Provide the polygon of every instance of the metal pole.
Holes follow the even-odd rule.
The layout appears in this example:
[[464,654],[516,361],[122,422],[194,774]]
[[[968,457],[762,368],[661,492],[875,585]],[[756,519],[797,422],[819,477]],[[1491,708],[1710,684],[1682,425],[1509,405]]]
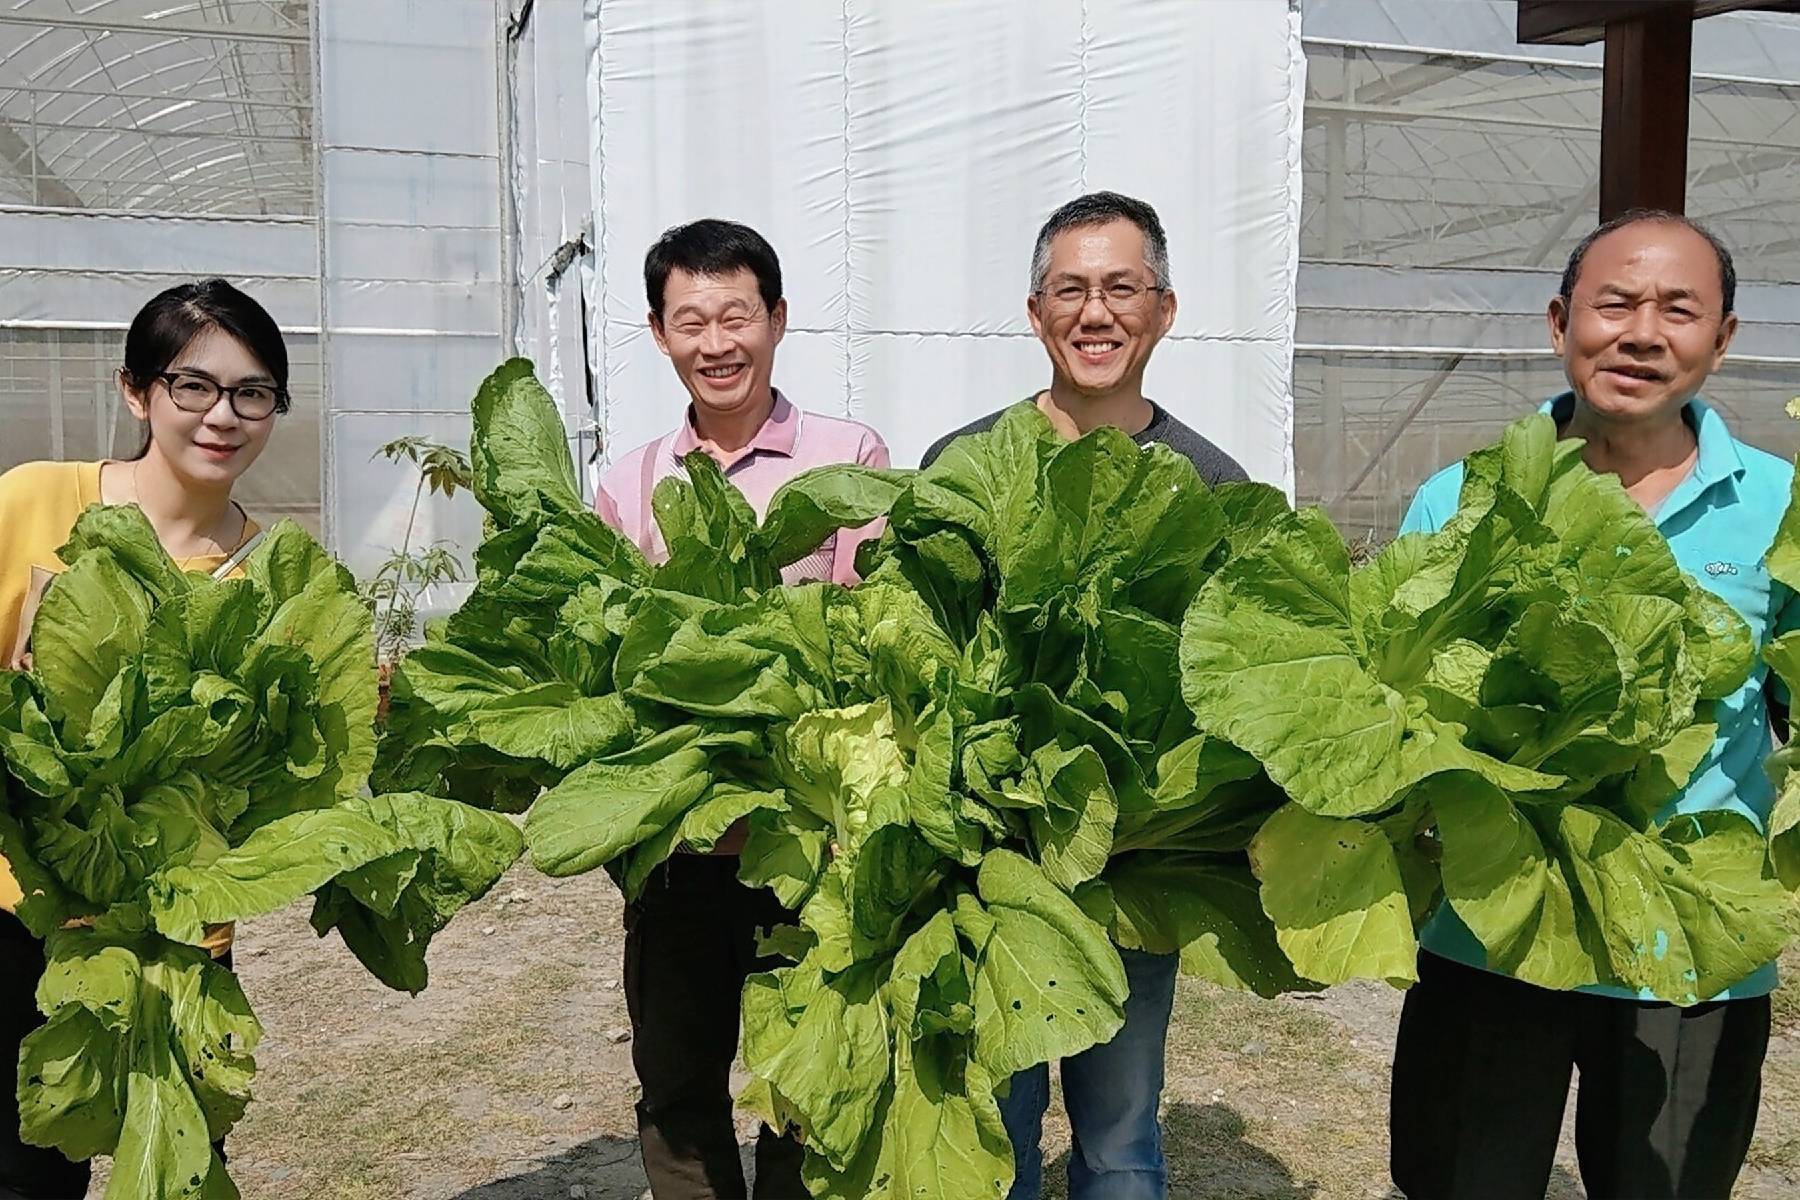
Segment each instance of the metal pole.
[[28,124],[31,194],[33,205],[42,205],[43,201],[39,189],[39,166],[42,156],[37,125],[37,93],[34,88],[28,95]]
[[501,288],[500,303],[501,337],[504,354],[509,357],[518,354],[522,295],[519,260],[520,224],[518,153],[519,149],[517,87],[519,41],[528,27],[532,9],[531,0],[525,1],[515,15],[511,10],[511,0],[496,0],[496,99],[497,105]]
[[326,184],[323,107],[323,7],[338,0],[319,0],[308,7],[313,103],[309,110],[308,131],[313,163],[313,211],[316,235],[315,257],[318,288],[318,323],[317,346],[320,386],[320,529],[326,549],[335,554],[340,551],[337,534],[336,491],[332,480],[336,450],[330,320],[330,269],[327,230],[330,208]]
[[[1323,357],[1321,400],[1322,431],[1321,496],[1341,498],[1344,493],[1344,459],[1346,447],[1343,395],[1343,355],[1326,353]],[[1327,167],[1325,185],[1325,249],[1327,259],[1342,259],[1345,242],[1345,188],[1347,173],[1347,116],[1335,115],[1327,119]],[[1343,65],[1343,91],[1347,99],[1351,97],[1350,75],[1352,51],[1345,50]]]
[[47,344],[48,386],[50,394],[51,424],[51,458],[60,461],[65,458],[65,407],[63,389],[63,347],[60,333],[52,331],[46,340]]

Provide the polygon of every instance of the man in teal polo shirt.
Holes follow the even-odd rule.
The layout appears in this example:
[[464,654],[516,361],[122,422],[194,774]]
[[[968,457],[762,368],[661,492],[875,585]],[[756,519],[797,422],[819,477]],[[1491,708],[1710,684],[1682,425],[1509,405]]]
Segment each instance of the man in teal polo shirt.
[[[1575,1142],[1589,1200],[1728,1197],[1754,1132],[1776,971],[1770,963],[1710,1002],[1682,1009],[1612,987],[1556,992],[1489,972],[1481,943],[1445,904],[1423,931],[1418,983],[1407,994],[1396,1047],[1391,1116],[1393,1176],[1410,1200],[1541,1197],[1547,1188],[1573,1069],[1580,1072]],[[1791,464],[1739,441],[1699,393],[1706,378],[1721,365],[1735,330],[1735,274],[1728,250],[1707,229],[1672,213],[1639,211],[1609,221],[1575,247],[1548,313],[1551,339],[1572,390],[1546,403],[1563,436],[1584,438],[1583,458],[1595,471],[1615,473],[1667,538],[1681,567],[1740,612],[1760,645],[1800,623],[1800,600],[1770,576],[1763,561],[1789,497]],[[1718,707],[1718,738],[1668,813],[1730,808],[1763,823],[1773,800],[1762,765],[1771,747],[1771,718],[1785,727],[1785,714],[1764,691],[1772,682],[1760,661],[1751,680]],[[1401,530],[1437,530],[1456,510],[1463,469],[1456,463],[1419,488]]]

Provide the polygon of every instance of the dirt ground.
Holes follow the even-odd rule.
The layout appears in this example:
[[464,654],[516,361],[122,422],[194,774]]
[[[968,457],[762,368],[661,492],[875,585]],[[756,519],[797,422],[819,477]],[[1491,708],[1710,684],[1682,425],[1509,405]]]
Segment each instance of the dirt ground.
[[[255,1102],[228,1142],[233,1173],[247,1200],[636,1200],[646,1192],[633,1130],[636,1092],[621,978],[620,898],[603,874],[553,882],[521,865],[489,897],[460,916],[432,947],[430,988],[416,998],[390,992],[367,975],[334,937],[321,943],[298,907],[240,929],[238,968],[264,1026]],[[1163,1115],[1174,1197],[1291,1200],[1387,1198],[1386,1071],[1401,997],[1381,984],[1349,985],[1318,996],[1263,1001],[1183,980],[1171,1034]],[[1761,1123],[1738,1198],[1769,1200],[1800,1195],[1800,999],[1778,995],[1778,1033],[1769,1055]],[[1057,1109],[1045,1125],[1051,1196],[1061,1197],[1068,1133]],[[1581,1197],[1567,1127],[1561,1161],[1548,1195],[1561,1200]]]

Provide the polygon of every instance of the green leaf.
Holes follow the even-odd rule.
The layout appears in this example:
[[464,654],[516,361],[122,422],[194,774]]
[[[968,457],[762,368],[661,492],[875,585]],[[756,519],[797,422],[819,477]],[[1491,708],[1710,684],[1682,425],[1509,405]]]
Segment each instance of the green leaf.
[[494,701],[470,712],[466,718],[473,739],[516,759],[540,759],[560,770],[565,770],[623,747],[632,733],[632,716],[624,699],[616,694],[594,697],[581,696],[564,683],[542,684]]
[[1005,1079],[1028,1066],[1070,1056],[1111,1038],[1123,1024],[1123,1006],[1127,991],[1123,966],[1105,933],[1023,856],[997,849],[984,858],[978,877],[978,891],[992,933],[980,942],[974,986],[974,1057],[995,1079]]
[[192,580],[181,571],[163,548],[152,525],[136,503],[116,506],[91,505],[78,517],[66,543],[58,552],[59,559],[72,568],[80,558],[92,552],[102,551],[130,578],[155,601],[168,600],[186,591]]
[[[684,846],[699,853],[711,853],[737,823],[765,810],[785,811],[788,805],[785,792],[761,790],[726,781],[715,783],[703,798],[678,819],[627,853],[624,872],[615,876],[624,894],[632,899],[639,895],[654,868]],[[740,877],[749,881],[746,871],[740,869]]]
[[808,1153],[802,1176],[814,1195],[866,1197],[870,1200],[939,1200],[975,1196],[1005,1196],[1014,1177],[1011,1150],[994,1096],[994,1081],[978,1063],[961,1060],[941,1043],[922,1043],[915,1046],[896,1045],[894,1083],[877,1114],[878,1136],[865,1142],[862,1154],[843,1171],[834,1170],[823,1155]]
[[835,603],[823,584],[773,591],[743,604],[714,607],[694,614],[673,630],[657,654],[637,669],[627,689],[631,697],[668,704],[695,715],[740,718],[797,717],[811,709],[826,706],[837,686],[829,658],[828,605]]
[[1584,942],[1570,882],[1546,849],[1531,816],[1491,784],[1469,775],[1446,775],[1421,788],[1421,799],[1430,805],[1443,846],[1442,877],[1447,900],[1485,948],[1492,968],[1541,987],[1564,991],[1601,981],[1603,974]]
[[267,530],[262,541],[243,562],[244,575],[274,608],[302,594],[320,576],[329,576],[337,580],[340,590],[354,591],[354,581],[344,566],[334,560],[300,526],[289,520],[282,520]]
[[718,464],[705,451],[695,450],[681,460],[686,477],[670,476],[656,485],[651,504],[669,556],[654,571],[657,587],[728,603],[779,584],[778,566],[766,549],[754,510],[743,496],[726,481]]
[[1780,888],[1767,869],[1762,835],[1744,816],[1724,811],[1673,818],[1664,840],[1641,834],[1610,813],[1572,804],[1560,809],[1553,837],[1581,902],[1595,915],[1614,979],[1663,999],[1685,1005],[1707,1000],[1775,958],[1787,937],[1778,920],[1770,919],[1784,904]]
[[[406,850],[344,874],[319,891],[311,921],[321,937],[335,927],[356,957],[387,986],[417,994],[428,982],[425,955],[431,939],[463,907],[486,894],[522,852],[523,840],[517,826],[505,817],[446,800],[415,793],[385,795],[353,803]],[[412,869],[393,876],[391,885],[362,874],[410,857]]]
[[553,513],[583,513],[564,426],[551,396],[536,379],[531,361],[515,357],[500,366],[482,382],[473,402],[473,435],[470,452],[474,491],[480,503],[505,526],[527,523]]
[[1262,906],[1274,924],[1278,941],[1299,975],[1329,985],[1355,978],[1375,978],[1401,985],[1415,981],[1417,945],[1406,892],[1392,845],[1378,826],[1362,821],[1317,816],[1297,804],[1288,804],[1268,820],[1251,845],[1251,859],[1261,886]]
[[1043,807],[1027,813],[1040,864],[1047,878],[1067,891],[1099,874],[1108,861],[1118,806],[1101,759],[1089,746],[1066,750],[1047,745],[1033,754],[1026,779],[1028,788],[1043,798]]
[[705,795],[714,778],[704,749],[683,749],[647,766],[590,762],[577,769],[540,797],[527,816],[524,838],[534,865],[549,876],[565,876],[584,872],[609,861],[673,822]]
[[788,815],[768,809],[751,814],[747,839],[740,855],[740,879],[752,886],[768,887],[785,907],[798,908],[812,891],[825,865],[829,835],[824,828],[796,827]]
[[65,720],[67,734],[78,740],[85,732],[94,711],[127,659],[141,648],[154,597],[113,558],[104,554],[91,554],[74,562],[45,594],[33,623],[31,638],[34,673],[52,684],[53,714]]
[[851,464],[833,464],[804,471],[785,482],[769,500],[759,539],[774,566],[785,567],[814,551],[829,536],[841,529],[859,527],[887,514],[911,472],[879,470]]
[[37,994],[48,1022],[23,1040],[20,1063],[22,1136],[37,1144],[54,1146],[75,1159],[110,1151],[115,1159],[108,1197],[196,1197],[228,1193],[229,1182],[208,1181],[216,1166],[209,1143],[224,1136],[245,1109],[259,1028],[234,977],[200,951],[141,940],[117,942],[89,930],[53,934],[47,946],[49,962]]
[[1279,945],[1276,929],[1263,910],[1255,877],[1241,856],[1136,854],[1115,860],[1103,876],[1116,906],[1115,940],[1123,946],[1156,954],[1180,954],[1183,972],[1226,987],[1248,990],[1270,997],[1304,987]]
[[840,709],[822,709],[805,713],[788,725],[776,749],[783,779],[794,801],[839,831],[842,846],[855,847],[873,828],[871,820],[872,801],[879,790],[904,787],[908,768],[897,738],[891,706],[884,699],[873,703]]
[[890,1071],[889,1017],[879,991],[880,977],[874,969],[862,965],[827,978],[811,959],[793,967],[749,977],[743,996],[744,1060],[751,1071],[768,1082],[798,1117],[810,1149],[840,1169],[850,1160],[876,1120],[876,1110]]
[[1765,558],[1765,563],[1772,577],[1793,591],[1800,592],[1800,473],[1796,473],[1790,484],[1789,502],[1783,514]]
[[198,945],[205,926],[271,913],[318,889],[337,876],[404,849],[393,834],[356,805],[298,813],[267,823],[239,845],[202,867],[174,866],[160,873],[153,882],[151,909],[158,930],[173,940]]
[[1205,585],[1183,623],[1181,648],[1183,695],[1202,727],[1250,751],[1294,798],[1321,812],[1351,814],[1385,807],[1401,783],[1400,747],[1407,720],[1402,697],[1366,672],[1349,612],[1348,561],[1341,538],[1320,513],[1312,509],[1276,522],[1273,535],[1231,562]]

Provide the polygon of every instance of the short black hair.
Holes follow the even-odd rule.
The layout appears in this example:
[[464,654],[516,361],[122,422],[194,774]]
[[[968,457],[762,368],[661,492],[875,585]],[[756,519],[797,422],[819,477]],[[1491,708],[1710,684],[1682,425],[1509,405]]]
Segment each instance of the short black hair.
[[659,237],[646,254],[644,269],[646,295],[650,311],[661,318],[667,279],[677,267],[693,275],[717,278],[745,268],[755,275],[763,305],[772,312],[783,296],[781,270],[776,252],[766,239],[746,225],[710,217],[670,228]]
[[1734,313],[1737,278],[1731,253],[1719,237],[1703,224],[1682,214],[1667,210],[1650,208],[1633,208],[1603,223],[1583,238],[1572,251],[1561,278],[1559,294],[1566,305],[1571,301],[1582,263],[1593,244],[1606,235],[1632,225],[1649,222],[1675,225],[1692,231],[1704,239],[1713,250],[1719,267],[1724,316]]
[[1070,229],[1096,226],[1125,219],[1136,226],[1144,236],[1146,261],[1159,285],[1166,288],[1170,283],[1168,251],[1165,231],[1156,210],[1146,202],[1111,191],[1099,191],[1086,194],[1066,203],[1053,212],[1040,229],[1035,243],[1031,269],[1031,288],[1034,292],[1042,287],[1049,265],[1051,243],[1057,235]]

